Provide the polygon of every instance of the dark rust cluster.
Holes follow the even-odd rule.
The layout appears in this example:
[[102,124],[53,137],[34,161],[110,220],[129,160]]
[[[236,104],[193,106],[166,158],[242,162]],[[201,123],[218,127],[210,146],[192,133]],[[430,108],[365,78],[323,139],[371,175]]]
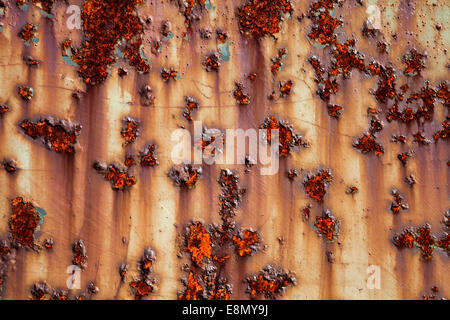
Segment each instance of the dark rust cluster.
[[123,124],[121,132],[121,136],[125,139],[125,143],[128,144],[135,142],[139,134],[139,122],[135,119],[133,119],[128,117],[123,119]]
[[23,27],[19,33],[19,37],[27,44],[31,44],[31,43],[35,37],[35,36],[37,32],[37,26],[33,24],[29,23],[26,23]]
[[14,242],[20,245],[25,246],[31,248],[35,248],[34,238],[34,234],[39,226],[40,222],[40,216],[34,205],[30,202],[25,202],[22,197],[17,197],[11,200],[11,216],[9,220],[9,226],[12,238]]
[[342,1],[340,0],[319,0],[311,5],[308,14],[308,18],[311,19],[312,23],[311,31],[308,33],[308,37],[323,46],[327,46],[336,42],[336,37],[335,30],[339,27],[343,25],[343,21],[339,19],[332,16],[332,11],[335,6],[341,5]]
[[364,154],[370,153],[373,152],[378,156],[384,154],[384,150],[383,146],[376,141],[376,137],[372,134],[366,133],[361,137],[359,138],[353,143],[353,147],[357,149]]
[[20,127],[24,132],[25,134],[33,139],[40,138],[45,145],[50,149],[56,152],[61,153],[74,154],[75,150],[74,146],[77,142],[79,136],[81,132],[81,125],[77,124],[71,124],[64,120],[57,120],[51,117],[41,119],[35,122],[28,120],[24,120],[20,123]]
[[272,299],[276,298],[284,293],[287,287],[296,285],[296,279],[294,275],[288,272],[282,270],[278,270],[272,266],[268,265],[261,271],[256,275],[250,277],[246,279],[247,285],[246,292],[249,294],[251,298],[256,298],[261,295],[263,295],[267,298]]
[[237,82],[235,84],[235,89],[233,92],[234,97],[239,105],[248,105],[250,102],[250,96],[244,93],[243,90],[243,86],[241,83]]
[[169,177],[173,180],[175,185],[179,187],[190,189],[194,188],[198,182],[202,172],[202,167],[194,167],[189,164],[184,165],[176,165],[171,168],[168,174]]
[[147,167],[154,167],[159,164],[158,160],[156,157],[156,150],[157,146],[154,144],[149,144],[144,147],[144,148],[140,153],[140,160],[139,162],[141,166],[142,167],[146,168]]
[[98,173],[103,175],[106,180],[110,182],[113,190],[125,190],[131,187],[136,184],[136,180],[135,176],[129,174],[128,167],[122,168],[117,164],[113,164],[107,165],[99,162],[95,162],[93,167]]
[[247,36],[250,36],[256,39],[259,39],[266,36],[273,36],[280,31],[281,23],[283,19],[283,14],[292,13],[293,11],[293,7],[290,0],[247,0],[242,6],[238,8],[237,14],[239,21],[239,25],[241,33]]
[[9,111],[10,111],[10,107],[6,105],[0,105],[0,120],[3,119],[5,114]]
[[20,97],[25,101],[28,102],[32,99],[34,95],[34,91],[32,87],[22,85],[17,88],[17,92]]
[[404,201],[404,197],[400,195],[399,191],[397,189],[393,189],[391,192],[392,196],[393,196],[394,200],[391,204],[390,209],[394,215],[400,213],[401,210],[407,210],[409,209],[409,205]]
[[73,243],[72,249],[74,256],[73,254],[72,263],[74,265],[76,265],[83,269],[87,267],[87,253],[85,245],[83,241],[84,240],[79,239]]
[[195,98],[190,96],[186,96],[185,99],[186,105],[184,113],[183,111],[183,115],[188,121],[192,121],[192,115],[193,111],[199,108],[199,103]]

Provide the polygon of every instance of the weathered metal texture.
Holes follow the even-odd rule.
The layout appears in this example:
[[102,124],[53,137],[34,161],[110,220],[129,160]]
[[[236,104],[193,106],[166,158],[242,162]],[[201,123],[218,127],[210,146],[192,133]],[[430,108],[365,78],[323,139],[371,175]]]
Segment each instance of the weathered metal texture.
[[[186,30],[184,18],[173,1],[156,1],[138,8],[140,16],[154,18],[144,37],[158,36],[162,20],[170,20],[175,37],[163,43],[162,51],[155,57],[146,42],[145,52],[152,62],[152,72],[141,76],[130,67],[128,76],[119,78],[116,66],[104,84],[86,89],[75,68],[62,61],[60,44],[69,37],[78,45],[83,37],[80,31],[67,29],[66,4],[57,3],[52,19],[43,18],[34,5],[25,13],[9,1],[0,36],[0,103],[7,103],[12,109],[0,122],[0,158],[14,158],[20,169],[13,175],[0,171],[0,236],[7,237],[10,201],[18,195],[37,202],[47,213],[38,242],[50,236],[56,243],[51,251],[20,250],[8,279],[4,299],[28,299],[33,283],[44,280],[54,287],[66,288],[67,268],[72,262],[72,242],[82,238],[87,248],[88,266],[82,273],[82,289],[92,280],[101,289],[96,298],[133,299],[128,283],[138,274],[137,263],[145,247],[151,246],[156,252],[153,275],[159,282],[149,299],[176,299],[178,291],[183,289],[180,279],[187,277],[181,268],[190,259],[187,254],[177,257],[182,250],[183,227],[192,220],[218,223],[219,169],[225,166],[236,170],[247,193],[237,211],[236,222],[244,227],[257,229],[267,250],[248,258],[231,257],[224,272],[233,286],[233,299],[246,298],[244,279],[270,263],[296,273],[297,285],[288,289],[282,299],[418,299],[434,285],[439,285],[442,296],[450,296],[447,253],[436,252],[431,262],[422,261],[419,250],[398,250],[390,240],[405,227],[430,223],[434,234],[441,234],[443,214],[448,208],[448,139],[425,146],[413,145],[411,135],[418,130],[415,123],[408,127],[393,122],[385,126],[378,140],[386,149],[381,157],[360,154],[351,145],[368,127],[367,107],[377,104],[369,90],[376,87],[376,80],[356,71],[341,87],[336,99],[345,108],[340,120],[329,118],[325,104],[315,93],[314,72],[307,60],[311,55],[323,56],[328,49],[317,48],[306,38],[311,24],[307,17],[299,21],[295,18],[308,11],[310,1],[294,1],[293,17],[284,19],[277,42],[268,37],[260,40],[249,39],[240,34],[235,11],[242,0],[223,2],[211,1],[214,9],[205,10],[187,33],[189,40],[183,40],[181,34]],[[182,116],[186,96],[194,96],[201,105],[193,117],[209,127],[223,128],[257,128],[269,113],[288,120],[311,142],[311,146],[280,160],[278,175],[260,176],[257,164],[250,174],[244,174],[244,166],[204,165],[200,183],[192,190],[179,190],[166,175],[172,166],[170,134],[181,125],[190,127]],[[391,60],[400,74],[403,69],[401,58],[412,47],[427,53],[426,68],[415,81],[419,89],[427,78],[435,87],[448,77],[449,19],[450,9],[444,1],[364,1],[364,6],[348,0],[336,12],[345,23],[337,32],[339,37],[357,39],[357,48],[366,58],[377,57],[375,40],[360,35],[370,4],[380,7],[382,28],[391,49],[384,61]],[[126,147],[120,134],[124,117],[140,119],[140,134],[132,148],[139,151],[149,142],[158,144],[159,167],[135,169],[137,184],[127,191],[117,192],[91,167],[95,161],[122,162]],[[23,134],[18,125],[24,119],[33,119],[43,115],[70,120],[83,126],[75,156],[55,153]],[[290,183],[286,171],[292,168],[313,171],[320,167],[332,169],[333,179],[322,206],[308,199],[301,186],[302,176]],[[204,56],[218,48],[214,33],[217,28],[225,30],[230,38],[230,60],[222,62],[218,73],[205,71],[201,64]],[[329,209],[342,222],[338,242],[327,244],[310,225],[323,209]],[[392,133],[406,134],[415,154],[405,169],[396,157],[403,147],[390,142]],[[244,86],[251,99],[249,106],[238,106],[233,96],[234,84],[255,71],[257,80]],[[39,44],[27,47],[17,35],[26,22],[37,23]],[[266,98],[280,80],[294,80],[292,95],[273,102]],[[411,208],[394,216],[389,210],[392,188],[398,188]],[[422,128],[429,139],[440,127],[447,113],[441,103],[436,103],[434,120]],[[369,290],[366,285],[368,265],[381,267],[381,289]],[[270,71],[270,60],[280,48],[288,48],[283,68],[274,78]],[[138,91],[147,83],[151,86],[156,98],[154,107],[142,107]],[[34,98],[26,104],[16,95],[16,87],[23,84],[34,87]],[[162,82],[159,69],[174,67],[182,77],[176,81]],[[38,68],[30,69],[22,60],[22,55],[31,55],[43,62]],[[131,265],[125,284],[120,282],[118,267],[125,261]],[[313,205],[311,221],[303,222],[301,211],[309,202]],[[211,40],[201,40],[198,30],[203,28],[213,31]],[[411,172],[418,180],[412,189],[403,180]],[[70,96],[76,88],[86,92],[78,102]],[[353,196],[346,194],[348,185],[356,185],[360,191]],[[326,251],[333,251],[334,263],[328,263]],[[398,38],[395,42],[390,36],[396,33]]]

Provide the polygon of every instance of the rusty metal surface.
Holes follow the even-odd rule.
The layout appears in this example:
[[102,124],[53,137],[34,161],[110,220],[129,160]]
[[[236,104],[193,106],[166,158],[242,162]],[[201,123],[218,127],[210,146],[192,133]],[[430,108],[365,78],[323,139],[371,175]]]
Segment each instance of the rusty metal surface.
[[[232,299],[246,299],[244,279],[270,264],[295,273],[298,285],[288,288],[281,299],[418,299],[434,285],[438,285],[442,296],[450,296],[447,252],[436,251],[432,261],[423,261],[419,250],[398,250],[392,243],[391,238],[406,227],[431,223],[433,234],[441,234],[444,216],[449,204],[448,139],[422,146],[412,143],[412,134],[418,131],[417,124],[388,123],[382,115],[385,126],[377,141],[385,147],[384,155],[360,154],[351,143],[368,129],[367,107],[378,104],[371,92],[378,81],[354,70],[351,77],[343,83],[334,101],[344,107],[341,118],[336,120],[329,117],[325,103],[317,96],[314,71],[307,60],[311,55],[326,56],[325,50],[314,45],[307,36],[312,22],[306,17],[299,19],[314,1],[293,1],[294,13],[284,20],[276,41],[268,37],[256,40],[240,34],[236,13],[243,0],[220,2],[212,0],[213,9],[203,10],[199,21],[195,21],[187,33],[189,40],[183,40],[182,33],[186,31],[185,19],[174,1],[158,1],[138,7],[140,17],[152,17],[151,25],[146,28],[144,38],[160,37],[159,28],[162,21],[170,20],[174,37],[164,42],[159,55],[151,54],[149,41],[145,43],[145,54],[151,60],[152,72],[139,74],[130,66],[126,78],[118,77],[116,65],[104,84],[87,87],[73,66],[63,62],[60,44],[69,37],[76,45],[81,43],[82,31],[67,29],[67,4],[56,2],[53,19],[45,18],[33,4],[26,12],[9,0],[0,35],[0,103],[12,107],[0,122],[0,159],[13,158],[20,168],[15,174],[0,171],[0,238],[7,238],[10,200],[18,196],[34,201],[47,212],[38,243],[49,237],[54,239],[54,248],[48,251],[19,250],[4,290],[4,299],[29,299],[32,284],[46,280],[52,287],[66,288],[67,270],[72,260],[72,243],[82,238],[87,248],[88,265],[82,272],[82,289],[92,280],[99,288],[98,299],[134,299],[128,283],[138,275],[137,263],[146,247],[151,246],[156,254],[152,275],[159,282],[148,299],[176,299],[186,273],[181,269],[190,259],[183,251],[182,231],[190,221],[218,222],[219,169],[227,167],[239,173],[240,186],[247,189],[235,219],[240,226],[257,230],[267,248],[251,257],[232,256],[224,272],[233,288]],[[356,37],[358,51],[364,54],[368,64],[371,57],[381,62],[392,61],[399,73],[403,70],[402,57],[411,47],[427,53],[426,67],[421,76],[410,81],[417,91],[427,79],[436,87],[448,78],[449,19],[450,7],[443,1],[419,1],[399,0],[395,1],[347,1],[335,11],[345,23],[337,32],[339,39]],[[288,121],[310,141],[310,146],[281,159],[278,175],[264,176],[259,174],[259,163],[247,175],[242,165],[204,165],[200,183],[192,190],[180,190],[167,175],[172,165],[170,135],[180,126],[191,126],[183,117],[186,96],[196,97],[200,106],[193,117],[214,128],[258,128],[269,113]],[[127,149],[120,134],[125,116],[140,120],[140,134],[133,145],[133,150],[142,150],[149,142],[158,145],[158,167],[135,169],[136,185],[124,192],[112,190],[111,185],[92,168],[94,161],[121,162]],[[24,119],[35,119],[41,116],[51,116],[83,125],[75,155],[58,154],[24,135],[18,125]],[[313,173],[318,167],[332,169],[333,180],[321,205],[308,198],[301,184],[303,174],[292,182],[285,175],[291,167]],[[391,46],[388,55],[381,58],[376,49],[376,41],[361,35],[369,4],[377,6],[381,13],[381,31]],[[230,60],[222,62],[218,72],[206,72],[202,64],[203,56],[217,50],[216,28],[226,29],[230,43]],[[325,209],[329,209],[341,222],[338,240],[330,244],[319,237],[310,224]],[[244,87],[252,99],[248,106],[239,106],[233,96],[236,81],[242,81],[254,71],[257,79]],[[434,118],[423,126],[423,131],[430,140],[449,112],[441,102],[436,102]],[[27,21],[38,25],[38,45],[26,46],[17,35]],[[289,79],[295,82],[290,96],[272,101],[266,98],[279,82]],[[409,204],[409,209],[394,216],[390,210],[392,188],[397,188]],[[381,267],[381,289],[371,290],[366,286],[369,265]],[[283,67],[274,77],[270,71],[271,60],[281,47],[289,49]],[[145,107],[140,104],[139,89],[148,84],[153,88],[155,106]],[[180,80],[164,82],[158,70],[172,67],[180,73]],[[29,85],[35,90],[32,100],[26,103],[17,94],[18,85]],[[126,282],[121,283],[117,268],[125,261],[131,266]],[[411,149],[415,152],[405,168],[397,158],[398,153]],[[22,61],[25,54],[43,61],[39,68],[30,68]],[[391,142],[392,134],[400,133],[408,137],[407,147]],[[313,204],[311,221],[304,223],[301,211],[309,203]],[[214,31],[210,40],[201,39],[199,32],[203,27]],[[418,182],[411,188],[403,181],[408,174],[413,174]],[[353,196],[345,193],[349,185],[356,185],[360,191]],[[83,90],[80,101],[71,97],[74,90]],[[334,262],[328,262],[327,251],[333,252]]]

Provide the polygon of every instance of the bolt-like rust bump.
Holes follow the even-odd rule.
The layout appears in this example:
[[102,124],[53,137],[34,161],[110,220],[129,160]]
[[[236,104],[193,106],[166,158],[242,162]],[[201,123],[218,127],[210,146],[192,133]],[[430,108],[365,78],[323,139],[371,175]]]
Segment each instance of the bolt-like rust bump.
[[292,181],[299,176],[299,174],[298,170],[294,168],[295,169],[292,169],[288,170],[287,175],[288,179]]
[[107,166],[104,164],[99,162],[95,162],[93,167],[98,173],[103,175],[106,180],[110,182],[113,190],[124,190],[131,187],[136,184],[136,180],[135,176],[130,175],[127,167],[122,168],[115,164],[111,164]]
[[17,169],[17,164],[15,160],[10,159],[6,159],[0,164],[2,164],[6,172],[10,173],[14,173],[16,172],[18,168]]
[[51,287],[45,282],[39,282],[34,284],[30,291],[32,296],[34,300],[44,300],[46,296],[47,295],[51,293]]
[[394,215],[400,213],[401,210],[407,210],[409,209],[409,205],[405,202],[403,196],[402,197],[397,189],[393,189],[391,192],[392,196],[393,196],[394,200],[391,204],[390,209]]
[[207,72],[218,72],[219,68],[221,64],[220,61],[220,55],[216,51],[205,56],[202,63]]
[[191,258],[192,262],[196,265],[200,265],[204,258],[211,258],[212,246],[211,236],[202,224],[202,223],[197,221],[190,224],[186,231],[186,246],[184,251],[191,253]]
[[322,216],[316,216],[316,219],[314,223],[314,228],[320,237],[324,237],[327,241],[332,242],[336,240],[339,234],[339,230],[340,224],[339,220],[334,217],[329,210],[324,211]]
[[369,132],[373,135],[383,130],[384,126],[383,122],[380,120],[379,120],[377,116],[372,116],[371,120],[370,121],[370,125]]
[[372,152],[373,152],[378,156],[384,154],[384,150],[383,146],[376,141],[376,137],[374,135],[367,133],[364,134],[364,135],[353,142],[353,147],[359,150],[361,153],[366,154]]
[[52,249],[54,245],[54,240],[52,238],[48,238],[44,240],[43,245],[45,249]]
[[88,259],[85,245],[84,244],[83,240],[79,239],[80,240],[75,241],[72,247],[72,252],[73,250],[74,255],[72,259],[72,264],[78,266],[83,269],[87,267],[87,259]]
[[443,101],[445,107],[448,108],[450,107],[450,93],[446,82],[442,82],[444,83],[441,83],[439,89],[436,93],[436,96]]
[[424,134],[422,132],[418,131],[417,133],[413,134],[413,141],[418,143],[420,145],[428,145],[432,142],[430,140],[426,138]]
[[19,86],[17,89],[18,94],[24,101],[28,102],[33,98],[34,94],[34,90],[32,87],[26,86]]
[[41,61],[30,56],[23,56],[23,60],[24,60],[27,66],[32,67],[38,67],[41,63]]
[[202,167],[194,167],[189,164],[186,165],[176,165],[171,168],[168,174],[169,177],[173,180],[175,185],[179,187],[190,189],[194,188],[198,182],[199,179],[202,172]]
[[271,130],[278,130],[279,140],[279,156],[286,156],[290,154],[291,149],[298,146],[307,147],[309,146],[308,142],[304,140],[302,136],[296,134],[294,129],[292,125],[288,122],[283,120],[279,120],[274,116],[267,116],[260,128],[262,129],[266,129],[266,142],[271,143],[272,139],[272,135]]
[[94,295],[98,293],[99,292],[99,288],[96,286],[95,282],[91,281],[90,281],[87,286],[87,291],[89,294]]
[[274,299],[282,295],[285,291],[287,287],[296,285],[296,279],[293,274],[280,270],[275,269],[272,265],[268,265],[261,271],[256,275],[254,275],[246,279],[247,285],[246,293],[248,293],[251,298],[256,298],[260,295],[264,295],[265,297],[270,299]]
[[427,224],[423,225],[425,226],[419,227],[416,231],[417,235],[415,239],[416,246],[417,246],[421,249],[422,253],[422,257],[426,260],[431,260],[433,255],[434,247],[436,243],[437,242],[435,237],[431,234],[431,226]]
[[126,275],[129,269],[129,265],[126,263],[122,263],[119,267],[119,274],[122,282],[126,281],[125,280]]
[[126,68],[120,67],[118,70],[118,75],[122,78],[128,75],[128,70]]
[[147,59],[143,54],[143,39],[144,27],[136,11],[136,6],[143,4],[143,0],[119,1],[86,0],[83,5],[81,15],[84,38],[80,49],[70,46],[71,59],[78,65],[78,72],[87,85],[97,85],[107,80],[109,68],[116,62],[116,49],[122,51],[124,59],[140,73],[147,73],[151,68]]
[[225,43],[227,40],[229,36],[228,36],[227,32],[226,32],[221,29],[217,29],[216,32],[217,40],[221,43]]
[[154,96],[152,88],[148,85],[145,85],[139,92],[141,98],[140,99],[141,106],[142,105],[147,107],[149,106],[153,106],[155,101],[155,98],[157,97]]
[[271,58],[272,65],[271,66],[271,71],[273,75],[276,75],[281,69],[283,65],[283,64],[282,60],[286,58],[287,53],[287,49],[285,48],[281,48],[280,50],[279,48],[278,55],[275,57]]
[[414,175],[411,174],[406,177],[405,177],[404,181],[411,187],[413,187],[413,185],[417,183],[417,181]]
[[290,95],[292,90],[293,85],[293,81],[292,80],[288,80],[283,82],[281,81],[280,80],[279,86],[280,96],[282,97],[286,97]]
[[425,59],[425,55],[421,54],[415,49],[411,49],[410,52],[403,57],[403,63],[407,65],[406,66],[404,72],[405,76],[415,76],[420,75],[421,71],[421,70],[425,68],[424,59]]
[[21,39],[27,44],[31,44],[31,43],[35,38],[35,36],[37,32],[37,26],[33,24],[27,23],[26,23],[18,34]]
[[339,19],[332,16],[332,12],[334,7],[338,5],[340,6],[343,0],[320,0],[312,4],[309,9],[308,18],[311,19],[312,23],[311,31],[308,33],[308,37],[323,46],[327,46],[336,42],[336,37],[335,30],[339,27],[343,25],[343,21]]
[[161,69],[161,78],[162,78],[164,82],[168,82],[170,79],[177,80],[178,76],[178,72],[177,71],[176,72],[172,66],[170,69],[166,69],[166,68]]
[[154,167],[159,164],[158,160],[156,157],[156,150],[157,146],[154,144],[148,144],[150,145],[146,145],[144,149],[140,152],[139,156],[140,158],[140,162],[139,162],[141,167]]
[[406,166],[411,156],[411,153],[409,152],[402,152],[397,155],[398,160],[402,163],[403,166]]
[[352,195],[353,195],[359,192],[359,189],[355,186],[348,186],[346,190],[346,193]]
[[26,246],[30,248],[34,248],[34,234],[36,230],[39,226],[41,218],[39,214],[34,205],[30,202],[25,202],[22,197],[17,197],[11,200],[11,209],[12,213],[9,222],[9,226],[11,234],[12,239],[21,245]]
[[193,120],[192,119],[192,115],[193,111],[199,108],[199,103],[195,98],[190,96],[186,96],[185,98],[186,106],[184,113],[183,111],[183,116],[189,121]]
[[135,142],[139,134],[139,124],[138,120],[127,117],[123,119],[123,124],[121,132],[121,136],[125,139],[127,145],[128,144]]
[[41,138],[42,142],[50,149],[59,153],[66,153],[71,154],[75,153],[74,145],[76,144],[82,128],[80,124],[72,124],[64,120],[57,120],[51,117],[41,119],[35,122],[28,120],[23,120],[20,125],[26,135],[32,138],[32,139]]
[[292,14],[293,8],[290,0],[246,0],[242,6],[238,8],[237,13],[241,33],[247,36],[250,36],[256,39],[267,36],[273,36],[280,31],[283,14]]
[[302,216],[304,221],[309,221],[309,220],[311,213],[312,206],[311,204],[307,204],[301,211],[302,212]]
[[341,111],[343,110],[343,107],[340,106],[335,104],[331,104],[327,105],[327,108],[329,116],[336,119],[339,119],[341,115]]
[[303,182],[303,184],[305,191],[310,198],[314,199],[319,202],[323,202],[323,200],[327,192],[328,185],[332,182],[332,175],[330,169],[321,169],[315,174],[308,174],[306,178]]
[[11,109],[8,106],[4,105],[0,105],[0,120],[3,119],[4,115]]
[[448,115],[446,120],[442,122],[442,129],[436,132],[433,136],[433,137],[436,143],[439,139],[443,139],[443,140],[448,138],[450,133],[450,128],[449,119]]
[[129,168],[134,166],[138,163],[137,162],[134,155],[130,154],[129,154],[125,156],[124,165]]
[[377,44],[377,48],[379,53],[388,53],[389,47],[387,43],[386,42],[378,41]]
[[235,89],[233,92],[234,97],[239,105],[248,105],[250,102],[250,96],[246,94],[244,94],[243,89],[243,85],[240,83],[236,82],[235,85]]
[[233,242],[234,242],[237,254],[242,257],[251,255],[258,251],[260,243],[260,237],[256,231],[248,230],[243,230],[237,235],[233,236]]
[[400,143],[405,144],[407,140],[407,137],[403,135],[399,134],[393,134],[392,136],[392,140],[390,141],[395,142],[396,142]]

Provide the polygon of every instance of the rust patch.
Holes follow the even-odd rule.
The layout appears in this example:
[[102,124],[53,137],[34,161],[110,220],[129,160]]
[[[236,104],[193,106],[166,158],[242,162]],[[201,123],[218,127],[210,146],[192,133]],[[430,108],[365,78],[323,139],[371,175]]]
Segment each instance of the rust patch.
[[155,288],[155,284],[156,280],[151,277],[152,266],[156,259],[156,255],[152,248],[149,247],[144,250],[144,253],[140,260],[138,264],[140,273],[140,278],[136,279],[129,284],[134,293],[136,299],[141,299],[146,296],[153,292]]
[[323,200],[327,192],[327,188],[332,181],[332,175],[330,169],[321,169],[315,174],[308,174],[306,178],[303,182],[303,184],[305,191],[309,197],[319,202],[323,202]]
[[323,212],[322,216],[316,216],[316,219],[314,223],[314,228],[318,234],[329,242],[334,242],[337,238],[339,234],[339,230],[340,224],[339,220],[334,217],[329,210]]
[[103,175],[106,180],[110,182],[113,190],[125,190],[131,187],[136,184],[136,180],[135,176],[130,175],[128,168],[121,168],[116,164],[111,164],[107,166],[103,163],[95,162],[93,167],[99,174]]
[[72,264],[76,265],[83,269],[87,268],[87,255],[86,248],[84,244],[83,240],[79,239],[80,240],[75,241],[72,247],[72,250],[74,255],[72,259]]
[[11,216],[9,220],[9,226],[11,234],[13,241],[21,245],[31,248],[35,248],[34,238],[34,234],[39,226],[41,218],[39,213],[34,205],[30,202],[25,202],[22,197],[17,197],[11,201]]
[[291,286],[296,285],[296,279],[293,275],[282,270],[277,270],[272,265],[268,265],[261,271],[256,275],[250,277],[246,279],[247,285],[246,291],[250,296],[251,298],[255,298],[263,294],[266,298],[274,299],[284,293],[287,287]]
[[121,132],[121,136],[125,139],[125,143],[128,144],[135,142],[137,138],[139,135],[139,130],[138,132],[139,126],[139,122],[136,120],[128,117],[123,119],[123,126]]
[[173,180],[175,185],[179,187],[190,189],[194,188],[198,182],[202,171],[201,167],[196,168],[191,165],[176,165],[171,168],[168,174],[169,177]]

